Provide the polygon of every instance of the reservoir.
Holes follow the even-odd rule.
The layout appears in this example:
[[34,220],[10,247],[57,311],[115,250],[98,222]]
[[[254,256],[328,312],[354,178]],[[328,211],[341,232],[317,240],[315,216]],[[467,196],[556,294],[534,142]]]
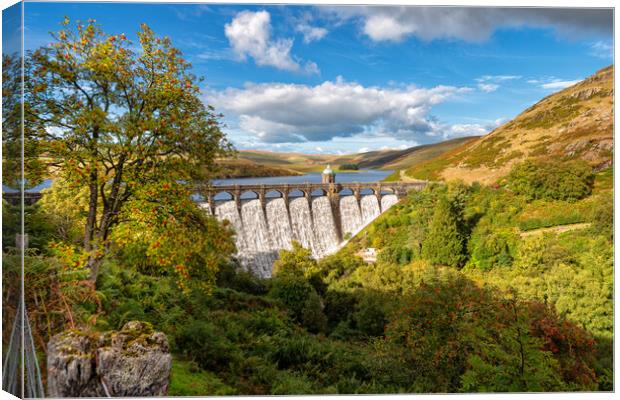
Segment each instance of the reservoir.
[[[315,173],[307,173],[303,175],[295,176],[262,177],[252,178],[244,178],[216,179],[212,181],[213,186],[232,185],[288,184],[309,183],[321,183],[321,173],[317,172]],[[360,183],[377,182],[381,181],[394,171],[391,170],[361,170],[354,172],[341,172],[336,174],[336,183],[350,183],[355,182]],[[215,196],[215,200],[219,201],[229,199],[225,194],[219,194]],[[250,199],[255,197],[253,193],[245,193],[240,197],[243,199]],[[303,195],[301,192],[297,193],[293,190],[290,195],[292,197],[299,197]],[[371,190],[362,190],[362,195],[371,194]],[[266,197],[272,197],[272,193],[268,193]],[[343,195],[352,194],[352,193],[343,193]]]

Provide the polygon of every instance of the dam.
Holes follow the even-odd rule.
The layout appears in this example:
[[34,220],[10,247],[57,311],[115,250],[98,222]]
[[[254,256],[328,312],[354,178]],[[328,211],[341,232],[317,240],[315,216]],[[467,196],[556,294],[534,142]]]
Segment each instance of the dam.
[[322,183],[202,186],[196,190],[205,201],[199,203],[201,207],[221,221],[227,220],[236,232],[235,239],[238,252],[237,257],[244,268],[261,277],[270,277],[273,264],[278,257],[278,252],[283,249],[291,249],[293,240],[311,250],[313,257],[320,258],[335,252],[347,241],[412,190],[422,190],[427,182],[411,183],[398,182],[336,183],[333,177],[327,177]]

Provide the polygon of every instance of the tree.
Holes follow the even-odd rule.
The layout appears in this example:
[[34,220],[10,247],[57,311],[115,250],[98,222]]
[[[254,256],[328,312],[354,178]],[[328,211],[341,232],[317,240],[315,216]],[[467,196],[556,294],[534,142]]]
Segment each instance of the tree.
[[[24,185],[26,188],[35,186],[41,182],[45,169],[45,165],[40,156],[43,150],[38,138],[44,131],[44,126],[31,112],[32,105],[28,102],[22,102],[22,81],[25,77],[25,71],[30,71],[31,65],[27,62],[22,70],[22,58],[15,54],[11,55],[3,54],[2,59],[2,130],[3,152],[3,183],[16,189],[20,187],[22,168],[22,144],[23,148]],[[22,139],[22,126],[23,128],[23,142]]]
[[[219,117],[211,106],[205,106],[199,98],[198,79],[190,73],[191,65],[181,57],[181,52],[173,47],[169,39],[156,37],[152,30],[144,23],[138,33],[140,51],[136,52],[124,34],[108,35],[91,19],[84,25],[78,22],[75,29],[69,28],[70,21],[65,17],[62,29],[52,34],[55,40],[50,46],[41,48],[32,53],[33,73],[30,80],[27,99],[34,107],[33,114],[47,126],[42,138],[48,145],[46,149],[59,171],[60,178],[73,188],[88,187],[88,199],[83,244],[91,279],[96,279],[101,262],[110,243],[110,233],[122,216],[132,218],[124,210],[128,202],[145,192],[139,189],[149,184],[172,185],[178,182],[189,183],[206,179],[215,158],[227,154],[231,148],[220,128]],[[157,196],[149,198],[157,205]]]
[[458,219],[449,201],[444,198],[440,198],[436,205],[435,211],[429,226],[428,232],[422,246],[422,253],[425,258],[435,264],[457,267],[462,265],[465,260],[464,249],[464,239],[459,231]]
[[585,197],[591,194],[594,181],[594,176],[591,166],[580,160],[568,162],[533,160],[527,160],[514,166],[507,178],[509,188],[516,193],[525,196],[527,200],[541,199],[574,201]]

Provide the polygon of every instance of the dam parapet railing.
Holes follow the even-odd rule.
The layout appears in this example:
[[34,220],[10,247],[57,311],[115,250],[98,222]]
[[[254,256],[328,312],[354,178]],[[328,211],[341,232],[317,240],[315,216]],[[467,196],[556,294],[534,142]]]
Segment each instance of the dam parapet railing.
[[416,190],[423,190],[430,182],[398,182],[340,183],[309,183],[287,184],[259,184],[237,185],[198,185],[195,191],[201,195],[210,206],[213,214],[215,210],[216,196],[220,194],[230,194],[229,200],[234,200],[237,204],[238,209],[241,209],[242,196],[247,193],[254,193],[264,207],[268,199],[275,197],[266,195],[270,193],[284,199],[285,203],[289,203],[289,198],[301,196],[291,196],[295,192],[299,193],[310,201],[312,197],[324,195],[335,201],[339,200],[341,196],[353,195],[359,203],[364,191],[369,191],[376,196],[380,205],[381,197],[386,194],[394,194],[400,199],[406,196],[409,191]]

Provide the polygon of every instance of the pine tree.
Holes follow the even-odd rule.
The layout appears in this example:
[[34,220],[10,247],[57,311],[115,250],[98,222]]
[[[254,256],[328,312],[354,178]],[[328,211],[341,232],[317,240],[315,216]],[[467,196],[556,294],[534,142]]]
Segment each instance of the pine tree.
[[430,224],[428,232],[422,246],[422,256],[434,264],[457,267],[462,265],[465,259],[464,252],[464,240],[458,228],[458,217],[447,199],[440,199],[437,203],[433,217]]

